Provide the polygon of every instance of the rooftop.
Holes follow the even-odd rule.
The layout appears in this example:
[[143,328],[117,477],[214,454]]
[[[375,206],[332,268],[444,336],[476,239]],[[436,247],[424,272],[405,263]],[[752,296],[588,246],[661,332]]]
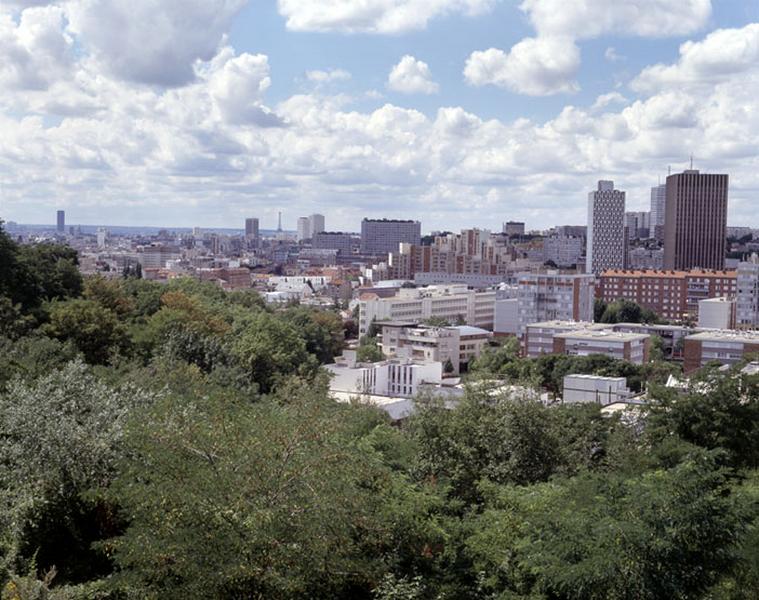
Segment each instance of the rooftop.
[[601,277],[618,277],[657,278],[672,278],[683,279],[687,277],[737,277],[737,271],[733,270],[694,270],[686,271],[664,270],[631,270],[620,269],[616,270],[607,270],[601,273]]
[[572,339],[599,340],[623,342],[640,341],[650,338],[649,334],[637,333],[631,333],[617,332],[607,329],[581,329],[583,330],[570,331],[564,332],[556,335],[555,338]]
[[724,341],[745,342],[759,344],[759,331],[753,330],[707,330],[687,336],[685,340],[710,341]]

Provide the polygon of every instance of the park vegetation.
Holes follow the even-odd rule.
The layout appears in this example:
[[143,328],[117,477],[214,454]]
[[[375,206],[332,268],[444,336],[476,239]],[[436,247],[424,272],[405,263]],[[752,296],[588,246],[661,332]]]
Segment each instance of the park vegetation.
[[[0,230],[0,589],[3,600],[166,599],[215,598],[275,600],[645,600],[672,599],[751,600],[759,587],[759,377],[732,370],[704,369],[687,391],[675,392],[660,385],[673,367],[659,361],[638,367],[597,357],[522,359],[512,341],[490,350],[472,365],[467,393],[455,409],[445,409],[433,399],[419,398],[417,414],[398,427],[376,408],[330,401],[324,365],[343,349],[345,329],[338,313],[301,306],[270,309],[255,292],[228,292],[187,279],[158,284],[131,276],[115,279],[79,276],[75,252],[55,245],[19,246]],[[604,414],[597,405],[544,406],[524,394],[488,385],[493,378],[559,392],[563,374],[580,371],[625,375],[651,395],[651,406],[632,413]]]

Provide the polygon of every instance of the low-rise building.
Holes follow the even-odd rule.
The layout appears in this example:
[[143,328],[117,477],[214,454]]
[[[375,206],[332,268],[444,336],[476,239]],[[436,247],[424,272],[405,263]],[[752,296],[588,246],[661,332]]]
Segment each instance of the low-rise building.
[[641,365],[648,361],[650,349],[650,335],[643,333],[635,333],[615,331],[608,325],[583,322],[559,321],[542,322],[527,325],[524,341],[525,354],[530,357],[537,357],[543,354],[563,354],[577,356],[587,356],[593,354],[600,354]]
[[491,331],[471,326],[453,326],[445,327],[419,326],[412,322],[382,322],[377,324],[382,330],[382,352],[387,357],[405,358],[417,361],[432,361],[444,364],[450,361],[451,369],[450,373],[456,375],[466,368],[471,360],[478,357],[487,346],[492,336]]
[[603,406],[618,402],[625,402],[633,395],[627,386],[626,377],[608,377],[586,374],[572,374],[564,377],[563,382],[563,394],[562,399],[564,403],[595,403]]
[[704,366],[708,363],[714,361],[727,365],[732,365],[742,360],[748,355],[759,352],[759,331],[711,330],[713,331],[703,331],[686,337],[684,341],[684,373],[690,373]]
[[443,377],[443,365],[439,362],[418,362],[407,359],[391,359],[375,363],[357,363],[350,360],[338,362],[325,366],[333,376],[330,385],[330,390],[358,395],[364,394],[396,397],[413,398],[424,384],[441,384]]

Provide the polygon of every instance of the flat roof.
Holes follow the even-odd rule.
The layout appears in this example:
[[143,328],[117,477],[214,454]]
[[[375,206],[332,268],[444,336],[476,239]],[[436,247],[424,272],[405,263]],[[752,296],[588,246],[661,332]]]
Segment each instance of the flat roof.
[[716,330],[703,331],[687,336],[685,340],[710,341],[729,341],[759,344],[759,331],[749,330]]
[[633,333],[617,332],[606,329],[601,330],[597,329],[585,329],[583,330],[569,331],[557,334],[555,338],[570,339],[568,338],[595,340],[623,341],[635,341],[647,339],[651,336],[647,334],[639,333]]
[[737,277],[737,270],[724,270],[720,271],[710,270],[694,270],[686,271],[664,270],[617,270],[605,270],[599,275],[602,277],[626,277],[649,278],[674,278],[683,279],[687,277],[708,277],[723,278],[728,277],[732,278]]
[[493,333],[488,330],[482,328],[466,325],[461,325],[457,326],[453,326],[453,328],[458,329],[460,336],[491,335]]

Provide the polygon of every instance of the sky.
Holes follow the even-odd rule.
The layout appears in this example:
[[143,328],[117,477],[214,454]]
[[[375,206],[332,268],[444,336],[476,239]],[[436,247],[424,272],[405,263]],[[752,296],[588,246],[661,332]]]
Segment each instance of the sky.
[[691,154],[697,170],[730,174],[729,225],[759,225],[759,0],[219,0],[0,0],[0,218],[25,223],[54,223],[56,209],[66,209],[67,223],[157,226],[242,227],[246,216],[259,216],[262,228],[274,228],[281,210],[284,228],[293,229],[299,215],[326,214],[327,229],[357,231],[362,217],[417,218],[425,231],[480,227],[498,231],[505,220],[523,220],[531,230],[586,222],[587,195],[599,179],[611,179],[627,193],[627,210],[647,210],[652,186],[689,166]]

